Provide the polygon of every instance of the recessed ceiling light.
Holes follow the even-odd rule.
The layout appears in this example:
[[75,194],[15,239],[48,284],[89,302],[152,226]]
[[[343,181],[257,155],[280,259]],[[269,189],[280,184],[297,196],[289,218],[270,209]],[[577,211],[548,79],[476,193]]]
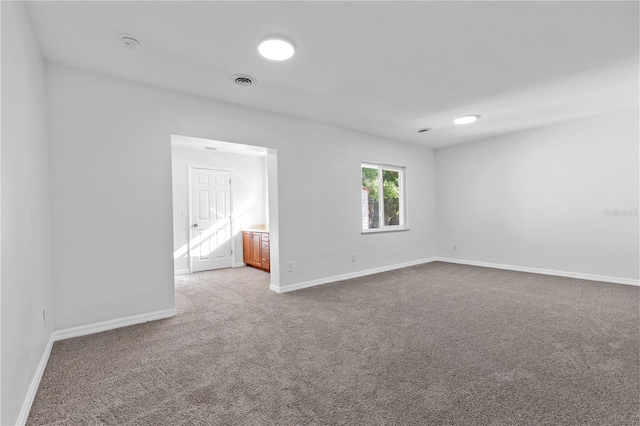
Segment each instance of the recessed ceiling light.
[[126,47],[131,49],[135,49],[139,48],[141,43],[134,37],[129,35],[121,35],[121,40]]
[[281,36],[273,36],[265,38],[261,41],[258,47],[259,53],[265,58],[279,61],[288,59],[292,57],[295,51],[295,47],[293,42]]
[[417,133],[421,133],[428,132],[432,130],[431,128],[421,128],[416,131]]
[[458,118],[454,120],[454,123],[459,125],[472,123],[481,117],[478,115],[468,115],[470,116],[465,116]]

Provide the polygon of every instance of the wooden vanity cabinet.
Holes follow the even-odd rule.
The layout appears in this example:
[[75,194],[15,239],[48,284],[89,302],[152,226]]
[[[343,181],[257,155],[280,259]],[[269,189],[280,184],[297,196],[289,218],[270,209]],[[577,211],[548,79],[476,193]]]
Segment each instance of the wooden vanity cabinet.
[[270,272],[270,251],[269,232],[243,231],[243,261],[249,266]]

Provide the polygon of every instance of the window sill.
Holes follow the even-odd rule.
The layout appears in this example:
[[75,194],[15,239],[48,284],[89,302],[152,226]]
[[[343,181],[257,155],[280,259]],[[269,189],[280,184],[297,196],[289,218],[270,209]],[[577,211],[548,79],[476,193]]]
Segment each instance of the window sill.
[[361,235],[368,234],[386,233],[395,232],[403,232],[411,230],[409,229],[411,228],[403,227],[399,227],[397,228],[377,228],[373,229],[361,230]]

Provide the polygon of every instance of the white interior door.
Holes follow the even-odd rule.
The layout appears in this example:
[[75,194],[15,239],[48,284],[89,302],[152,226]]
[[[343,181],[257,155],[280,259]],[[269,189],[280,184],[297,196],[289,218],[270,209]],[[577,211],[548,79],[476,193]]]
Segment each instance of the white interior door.
[[230,171],[216,170],[192,167],[190,171],[191,222],[190,235],[190,255],[193,272],[230,267],[232,266],[231,223],[230,192],[231,188]]

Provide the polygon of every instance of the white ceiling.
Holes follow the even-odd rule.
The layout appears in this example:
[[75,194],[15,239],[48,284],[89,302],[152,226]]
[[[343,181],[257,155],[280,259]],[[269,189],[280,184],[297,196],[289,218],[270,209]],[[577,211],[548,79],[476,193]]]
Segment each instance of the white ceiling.
[[251,156],[266,157],[270,149],[263,147],[243,144],[212,140],[179,135],[171,135],[172,146],[201,150],[214,150],[219,152],[223,152]]
[[[321,122],[397,140],[439,147],[571,119],[638,106],[639,52],[639,2],[157,2],[52,2],[30,2],[28,6],[45,56],[50,61]],[[298,47],[294,58],[283,62],[268,61],[257,54],[257,43],[265,34],[280,33],[293,37]],[[257,77],[258,84],[248,88],[235,85],[229,77],[239,72]],[[455,127],[451,120],[466,113],[483,115],[477,123]],[[122,34],[132,34],[143,43],[139,50],[126,49],[119,40]],[[415,134],[416,128],[432,127],[431,133]]]

